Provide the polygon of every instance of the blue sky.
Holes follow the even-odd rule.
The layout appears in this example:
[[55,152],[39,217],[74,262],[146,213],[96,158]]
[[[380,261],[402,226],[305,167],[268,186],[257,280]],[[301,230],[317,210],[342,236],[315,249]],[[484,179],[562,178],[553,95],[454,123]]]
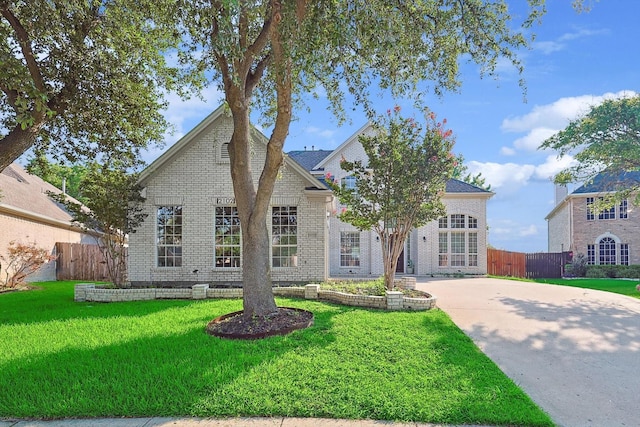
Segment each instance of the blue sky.
[[[531,50],[520,52],[525,65],[526,103],[518,83],[519,75],[510,65],[501,65],[499,79],[480,79],[476,66],[465,65],[462,69],[463,85],[458,93],[446,93],[440,98],[434,96],[426,101],[439,118],[446,118],[456,138],[455,153],[462,153],[471,172],[481,172],[496,194],[488,203],[489,243],[497,248],[514,251],[533,252],[547,250],[547,225],[544,218],[553,208],[554,188],[550,178],[572,159],[558,160],[554,152],[536,150],[543,140],[605,98],[621,96],[639,91],[640,73],[640,25],[640,3],[633,0],[613,0],[591,1],[592,9],[589,13],[577,13],[571,6],[571,0],[547,0],[547,12],[541,24],[533,28],[536,38]],[[367,122],[361,110],[348,115],[351,121],[341,127],[326,108],[326,100],[309,102],[311,112],[297,112],[298,120],[292,123],[284,151],[311,149],[334,149]],[[175,133],[167,138],[167,146],[176,141],[218,106],[223,97],[214,87],[203,92],[205,101],[194,99],[184,101],[173,95],[167,97],[170,103],[165,115],[175,128]],[[381,99],[377,106],[381,114],[393,105]],[[145,155],[145,160],[152,161],[162,150],[153,150]],[[512,0],[511,4],[523,7],[525,0]]]

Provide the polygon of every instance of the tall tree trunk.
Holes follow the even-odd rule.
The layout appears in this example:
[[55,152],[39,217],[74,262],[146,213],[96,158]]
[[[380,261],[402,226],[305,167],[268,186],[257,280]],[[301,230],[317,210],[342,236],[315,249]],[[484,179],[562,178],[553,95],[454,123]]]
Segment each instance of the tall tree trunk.
[[34,144],[37,135],[41,128],[42,124],[38,124],[24,129],[19,125],[15,126],[7,135],[0,140],[0,172],[1,172],[18,158]]
[[[243,302],[244,316],[248,318],[254,316],[263,316],[277,311],[272,289],[269,254],[269,240],[266,221],[268,208],[268,204],[256,203],[257,195],[252,176],[250,152],[250,126],[249,111],[247,103],[240,101],[234,102],[229,99],[234,121],[234,129],[229,148],[232,179],[241,226],[243,255],[242,263],[243,289]],[[272,191],[270,190],[266,200],[270,199]]]

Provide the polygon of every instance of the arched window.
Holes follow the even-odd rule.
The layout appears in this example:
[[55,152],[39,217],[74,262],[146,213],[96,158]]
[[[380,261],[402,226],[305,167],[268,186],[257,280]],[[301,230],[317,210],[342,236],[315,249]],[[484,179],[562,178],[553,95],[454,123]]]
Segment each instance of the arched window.
[[603,237],[599,242],[599,264],[604,265],[616,265],[616,244],[615,240],[609,237]]

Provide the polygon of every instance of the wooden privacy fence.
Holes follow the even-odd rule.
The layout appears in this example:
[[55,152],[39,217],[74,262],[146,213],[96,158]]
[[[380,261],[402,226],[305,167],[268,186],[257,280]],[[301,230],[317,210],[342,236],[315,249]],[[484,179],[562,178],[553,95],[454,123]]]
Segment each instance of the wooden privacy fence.
[[76,243],[67,243],[57,242],[55,246],[58,257],[56,264],[56,280],[63,280],[109,281],[106,263],[97,245],[82,244]]
[[517,277],[526,277],[526,254],[518,252],[513,252],[487,248],[487,271],[489,275]]
[[555,253],[525,253],[505,251],[489,248],[487,251],[487,269],[489,275],[518,277],[525,278],[561,278],[564,271],[564,265],[571,261],[571,256],[569,252]]

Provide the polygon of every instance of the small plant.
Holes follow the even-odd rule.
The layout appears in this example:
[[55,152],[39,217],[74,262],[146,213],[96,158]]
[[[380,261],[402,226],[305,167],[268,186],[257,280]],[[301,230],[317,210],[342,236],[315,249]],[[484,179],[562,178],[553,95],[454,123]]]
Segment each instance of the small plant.
[[565,267],[565,274],[570,275],[576,277],[585,277],[587,273],[588,258],[585,254],[579,253],[573,257],[572,262]]
[[12,289],[24,284],[26,277],[36,272],[41,266],[50,261],[54,260],[56,256],[50,254],[46,249],[37,247],[35,242],[26,244],[14,241],[10,241],[7,250],[7,256],[0,255],[0,287]]

